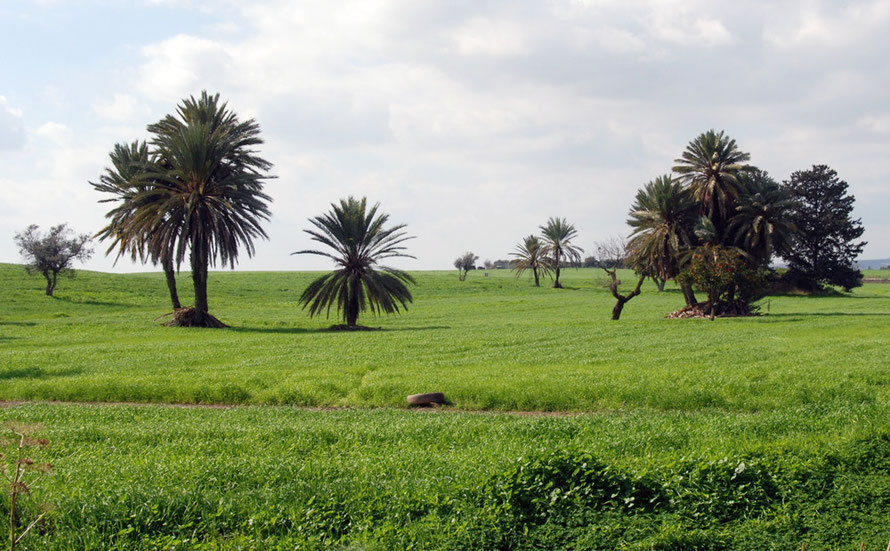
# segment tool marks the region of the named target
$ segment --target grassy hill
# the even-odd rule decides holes
[[[608,321],[612,302],[596,270],[567,270],[567,290],[537,289],[507,272],[473,273],[462,284],[452,272],[419,273],[413,307],[402,316],[365,320],[382,330],[356,333],[324,331],[337,320],[309,320],[295,302],[312,273],[213,273],[210,282],[210,310],[233,328],[222,330],[167,328],[154,320],[169,310],[162,275],[81,273],[60,283],[56,298],[43,297],[41,279],[27,277],[20,266],[0,265],[0,400],[123,401],[246,405],[220,408],[25,403],[0,407],[0,419],[39,423],[53,444],[34,458],[54,463],[54,472],[21,507],[22,517],[35,518],[41,500],[52,503],[51,519],[23,541],[29,549],[111,548],[124,549],[397,549],[801,549],[885,548],[890,510],[890,374],[886,371],[890,285],[868,284],[847,295],[823,297],[776,296],[763,303],[761,318],[671,321],[662,317],[683,303],[676,289],[657,294],[651,286],[627,305],[621,321]],[[440,411],[404,410],[406,393],[443,390],[452,404]],[[576,411],[569,416],[479,410]],[[338,406],[335,410],[294,408],[287,405]]]

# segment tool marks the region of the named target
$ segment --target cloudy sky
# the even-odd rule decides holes
[[[830,164],[849,185],[866,232],[865,259],[890,255],[890,2],[790,0],[766,2],[719,2],[692,0],[389,1],[323,2],[265,1],[0,1],[0,192],[0,262],[20,262],[11,236],[31,223],[47,226],[65,221],[80,232],[96,232],[109,208],[87,182],[99,178],[114,143],[147,138],[146,125],[173,111],[179,99],[206,90],[219,93],[242,118],[256,117],[266,141],[261,153],[276,166],[266,189],[274,199],[268,237],[239,268],[287,270],[327,268],[323,259],[288,255],[309,245],[306,218],[324,212],[331,202],[348,195],[366,196],[417,236],[409,248],[417,258],[399,264],[412,269],[445,269],[467,249],[486,259],[505,258],[516,243],[552,216],[566,217],[578,227],[582,248],[613,234],[627,234],[626,213],[637,188],[670,168],[690,139],[710,128],[726,130],[757,165],[781,180],[814,164]],[[137,271],[149,268],[105,257],[102,245],[86,267],[99,270]]]

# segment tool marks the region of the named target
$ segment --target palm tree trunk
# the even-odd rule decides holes
[[[554,283],[553,288],[563,288],[559,282],[560,270],[560,258],[559,249],[555,253],[554,257],[555,263],[554,261],[555,267],[555,279]]]
[[[359,311],[359,304],[358,297],[357,286],[362,284],[358,281],[354,280],[349,282],[348,296],[346,308],[347,327],[356,327]]]
[[[536,287],[540,287],[538,270],[536,266],[533,266],[532,268],[534,276],[535,284]]]
[[[167,286],[170,296],[173,309],[181,309],[181,304],[178,295],[174,269],[172,258],[165,256],[162,261],[162,265],[165,273]]]
[[[666,282],[666,280],[656,276],[652,278],[655,283],[657,287],[658,292],[663,292]]]
[[[206,320],[209,310],[207,294],[207,284],[208,262],[207,252],[204,244],[193,239],[191,251],[192,276],[193,280],[195,299],[195,321],[197,325],[202,325]]]
[[[687,306],[694,306],[698,302],[696,298],[693,290],[691,284],[687,283],[681,283],[681,287]]]

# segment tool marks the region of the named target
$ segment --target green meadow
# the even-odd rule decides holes
[[[312,273],[212,273],[210,284],[211,311],[232,329],[209,331],[164,327],[158,318],[170,310],[160,274],[117,275],[80,272],[75,279],[62,281],[54,299],[42,295],[40,277],[27,278],[20,266],[0,266],[2,289],[0,400],[122,401],[218,404],[282,404],[306,406],[406,407],[406,394],[441,390],[456,409],[583,411],[647,408],[694,411],[705,407],[746,412],[828,403],[884,403],[888,400],[887,333],[890,316],[890,285],[868,284],[849,295],[824,297],[774,297],[762,302],[763,317],[719,320],[666,320],[663,316],[683,304],[680,293],[672,288],[658,294],[652,286],[628,304],[620,322],[608,320],[613,299],[602,285],[603,273],[596,270],[566,270],[566,290],[537,288],[505,271],[471,274],[465,283],[449,272],[418,273],[414,305],[400,317],[362,319],[364,324],[382,328],[372,332],[326,332],[337,319],[309,319],[296,304]],[[188,292],[188,277],[181,277],[181,292]]]
[[[620,322],[608,321],[612,303],[600,270],[566,270],[564,290],[537,288],[505,271],[473,272],[461,283],[454,272],[419,272],[412,307],[400,316],[360,320],[378,331],[326,331],[337,319],[308,319],[296,302],[312,273],[212,272],[209,310],[232,328],[220,330],[171,328],[161,325],[169,307],[162,275],[82,273],[60,281],[55,299],[43,296],[41,279],[14,265],[0,265],[0,401],[0,419],[41,424],[52,445],[35,456],[55,466],[19,513],[33,519],[43,500],[51,504],[51,514],[23,542],[25,549],[306,549],[340,547],[354,549],[801,549],[884,549],[890,539],[890,346],[890,284],[867,284],[846,295],[772,297],[761,302],[761,317],[709,320],[665,320],[684,300],[675,288],[658,294],[651,284],[626,306]],[[436,410],[408,410],[406,394],[443,391],[449,404]],[[56,404],[51,402],[137,402],[145,405]],[[189,292],[188,274],[181,275],[180,293]],[[187,407],[183,404],[218,404],[226,407]]]

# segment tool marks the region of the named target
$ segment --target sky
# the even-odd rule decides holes
[[[416,237],[406,245],[416,259],[398,259],[391,264],[405,269],[451,269],[454,258],[469,250],[488,260],[506,258],[516,245],[552,217],[564,217],[578,228],[577,244],[591,252],[596,241],[628,233],[627,214],[637,189],[670,169],[689,141],[708,129],[724,130],[756,164],[780,181],[815,164],[828,164],[848,183],[868,242],[862,258],[890,257],[890,26],[890,2],[791,0],[764,2],[715,2],[707,0],[469,0],[372,0],[327,2],[192,0],[108,1],[0,0],[0,262],[22,262],[12,237],[32,223],[45,228],[65,221],[79,233],[96,233],[111,206],[88,183],[99,180],[114,144],[149,137],[145,126],[174,111],[178,102],[203,90],[219,94],[242,119],[256,118],[265,141],[258,152],[275,165],[265,189],[273,199],[267,241],[258,242],[253,259],[242,254],[237,270],[301,270],[330,268],[325,258],[289,253],[310,247],[307,219],[324,213],[340,198],[365,196]],[[127,272],[157,269],[104,255],[107,245],[99,242],[85,269]]]

